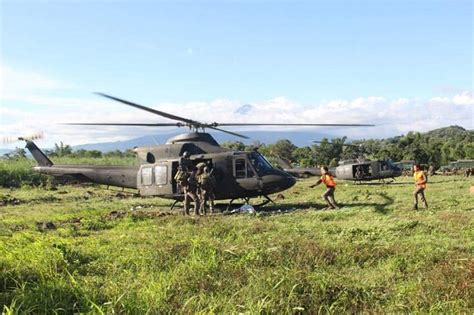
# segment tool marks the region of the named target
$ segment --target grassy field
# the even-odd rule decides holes
[[[412,178],[401,178],[391,185],[357,185],[340,181],[335,197],[344,207],[339,210],[325,210],[321,199],[322,187],[308,188],[314,179],[300,181],[272,206],[256,215],[217,215],[196,218],[169,211],[169,201],[159,199],[134,197],[93,186],[84,187],[60,186],[57,190],[27,187],[15,189],[0,188],[0,305],[5,313],[66,313],[81,312],[104,313],[262,313],[418,312],[423,313],[474,313],[474,224],[474,196],[468,192],[474,180],[460,177],[439,177],[431,177],[427,193],[430,210],[411,211]]]

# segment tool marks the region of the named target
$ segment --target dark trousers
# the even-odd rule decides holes
[[[329,207],[333,208],[337,208],[338,207],[335,200],[334,196],[335,188],[333,187],[327,187],[326,191],[324,192],[322,196],[325,200],[329,206]]]

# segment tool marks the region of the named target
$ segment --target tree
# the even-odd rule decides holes
[[[293,161],[294,159],[293,155],[293,151],[297,149],[297,145],[296,147],[290,140],[284,139],[286,140],[279,140],[275,143],[267,146],[267,149],[270,154],[284,159],[289,161]]]
[[[221,146],[232,150],[239,151],[244,151],[245,149],[246,148],[244,143],[240,141],[226,141],[228,142],[224,142]]]
[[[9,160],[13,160],[26,159],[26,152],[24,148],[20,148],[16,147],[14,151],[4,154],[4,157]]]
[[[61,141],[59,146],[57,143],[55,143],[55,147],[53,152],[52,155],[54,156],[61,157],[72,154],[72,150],[71,146],[66,144],[66,145]]]

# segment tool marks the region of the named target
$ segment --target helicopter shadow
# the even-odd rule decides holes
[[[327,209],[327,205],[322,201],[320,202],[289,203],[276,203],[255,208],[258,213],[265,215],[283,214],[292,212],[296,211],[307,210],[322,211]],[[382,203],[372,202],[354,202],[350,203],[346,202],[339,202],[340,210],[331,210],[334,211],[341,211],[341,210],[359,207],[371,207],[378,213],[383,214],[387,214],[391,211],[387,208],[394,203],[394,199],[386,194],[382,192],[375,195],[382,197],[383,201]],[[234,204],[234,209],[239,208],[240,204]]]
[[[361,207],[373,207],[377,213],[384,214],[386,214],[390,212],[390,210],[386,208],[394,203],[394,198],[390,197],[387,193],[383,192],[379,193],[373,194],[379,196],[384,199],[383,203],[367,202],[345,203],[341,203],[342,208]]]
[[[413,184],[413,182],[388,182],[384,183],[380,182],[364,182],[360,183],[355,183],[352,185],[357,186],[383,186],[400,185],[404,185]]]

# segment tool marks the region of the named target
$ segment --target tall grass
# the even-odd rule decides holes
[[[85,188],[62,186],[56,191],[25,187],[7,192],[19,200],[19,204],[0,207],[0,302],[5,313],[148,313],[431,313],[473,313],[474,248],[473,203],[468,191],[474,180],[457,177],[431,177],[427,193],[430,210],[411,211],[411,179],[401,178],[393,185],[355,185],[339,181],[336,197],[344,207],[336,211],[324,211],[319,195],[322,189],[308,189],[312,179],[302,181],[284,194],[284,200],[255,216],[240,215],[230,216],[218,215],[196,218],[169,212],[169,202],[160,199],[131,197],[127,198],[92,187]],[[38,222],[52,221],[57,229],[46,229]]]

